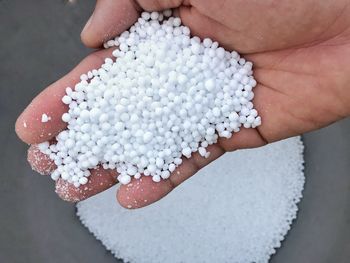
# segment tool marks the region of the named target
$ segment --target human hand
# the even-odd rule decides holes
[[[228,140],[221,138],[217,144],[209,147],[211,154],[207,160],[195,153],[191,159],[184,158],[182,165],[175,170],[170,179],[155,183],[148,177],[143,177],[126,186],[121,186],[117,194],[118,201],[125,207],[132,208],[142,207],[160,199],[207,164],[219,157],[226,151],[259,146],[319,128],[350,115],[350,90],[348,86],[350,79],[350,23],[348,1],[305,1],[301,3],[273,1],[202,1],[153,1],[139,0],[138,3],[128,0],[99,0],[93,16],[82,34],[82,40],[87,46],[98,47],[106,40],[122,32],[135,22],[141,9],[152,10],[179,7],[178,13],[184,24],[190,27],[193,34],[202,37],[210,37],[218,41],[227,49],[234,49],[242,53],[255,64],[254,75],[258,82],[255,92],[254,104],[264,122],[258,129],[243,129]],[[111,50],[101,50],[90,55],[77,66],[74,70],[39,94],[17,120],[16,130],[20,138],[31,145],[51,139],[66,127],[61,120],[61,115],[68,109],[61,101],[65,88],[78,82],[81,74],[100,66],[104,58],[111,55]],[[108,188],[116,183],[116,171],[98,169],[93,171],[88,184],[77,188],[60,179],[56,185],[56,190],[62,198],[71,201],[78,201],[91,196]],[[29,161],[37,171],[49,173],[54,167],[51,161],[41,153],[32,145],[29,150]],[[40,122],[43,111],[49,113],[52,119],[46,123]]]

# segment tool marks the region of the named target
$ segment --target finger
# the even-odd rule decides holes
[[[137,2],[142,8],[143,9],[147,11],[161,11],[167,9],[176,8],[180,6],[181,5],[187,5],[189,4],[189,0],[144,0],[137,0]]]
[[[117,172],[114,170],[106,170],[100,167],[97,169],[91,170],[91,174],[89,178],[88,183],[77,188],[72,184],[66,181],[59,179],[56,184],[56,191],[59,196],[64,200],[74,202],[80,201],[92,196],[105,190],[117,183]],[[40,151],[37,145],[31,145],[28,151],[28,160],[33,169],[39,173],[45,175],[49,175],[57,168],[53,161],[45,154]]]
[[[105,58],[111,56],[112,50],[108,49],[95,52],[91,54],[87,57],[69,73],[61,79],[52,84],[38,95],[29,105],[18,118],[16,122],[16,132],[20,139],[29,144],[37,144],[49,140],[55,136],[66,127],[66,123],[62,121],[61,117],[63,113],[67,111],[67,106],[61,100],[65,93],[66,87],[74,87],[80,80],[81,74],[85,73],[95,68],[99,68],[103,62]],[[51,118],[46,122],[42,122],[42,115],[45,114]]]
[[[194,154],[191,159],[183,158],[183,162],[171,175],[169,179],[158,182],[154,182],[150,176],[144,176],[137,180],[133,178],[132,182],[127,185],[121,185],[117,192],[117,201],[124,207],[130,209],[140,208],[156,202],[165,196],[177,186],[197,172],[202,167],[219,157],[224,153],[223,149],[217,146],[212,145],[207,148],[210,152],[210,156],[206,159],[202,157],[197,153]]]
[[[100,167],[91,171],[88,182],[84,185],[77,187],[70,183],[61,179],[56,182],[56,192],[59,196],[62,199],[69,202],[76,202],[84,200],[101,192],[111,187],[117,183],[117,172],[114,170],[106,170]]]
[[[126,30],[134,23],[135,23],[139,15],[138,12],[138,8],[134,1],[128,0],[98,0],[94,11],[90,18],[86,24],[81,34],[82,41],[86,46],[95,48],[99,47],[106,41],[112,38]]]
[[[123,207],[131,209],[140,208],[156,202],[168,194],[176,187],[196,173],[199,170],[221,156],[224,152],[239,149],[249,148],[263,146],[265,142],[256,129],[243,129],[238,133],[234,134],[230,139],[226,139],[220,138],[217,144],[207,147],[210,154],[208,158],[201,157],[198,153],[194,153],[191,159],[183,158],[183,162],[171,175],[169,179],[161,181],[157,183],[152,181],[152,178],[144,176],[137,180],[133,179],[131,183],[127,185],[122,185],[117,192],[117,200]]]
[[[28,150],[27,157],[27,159],[33,170],[43,175],[49,175],[57,168],[53,161],[45,154],[40,151],[37,145],[31,145]]]

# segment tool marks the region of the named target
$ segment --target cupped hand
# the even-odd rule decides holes
[[[213,38],[228,50],[237,50],[254,63],[254,74],[258,84],[255,89],[254,105],[262,118],[262,125],[256,129],[243,129],[229,139],[219,139],[218,143],[209,147],[210,156],[207,160],[196,153],[191,159],[183,158],[183,164],[174,171],[169,179],[156,183],[149,177],[143,177],[138,180],[133,179],[129,185],[122,185],[117,192],[117,198],[121,205],[128,208],[137,208],[145,206],[160,199],[207,164],[219,157],[227,151],[255,147],[317,129],[350,115],[350,15],[350,1],[342,0],[333,1],[327,0],[321,2],[316,0],[300,1],[250,1],[234,0],[230,1],[190,0],[140,0],[136,1],[124,0],[99,0],[92,16],[82,32],[82,40],[89,47],[100,47],[102,43],[129,28],[137,19],[141,10],[154,11],[175,7],[185,26],[189,26],[193,35]],[[34,169],[42,173],[49,174],[55,167],[50,159],[38,150],[35,144],[52,139],[67,126],[61,119],[61,115],[68,110],[61,100],[67,86],[73,87],[79,80],[80,75],[101,65],[105,57],[111,56],[111,50],[100,50],[91,54],[67,75],[47,88],[34,99],[17,120],[16,131],[19,137],[25,142],[31,144],[28,153],[28,159]],[[56,191],[64,199],[70,201],[80,201],[98,193],[117,183],[115,171],[100,168],[93,171],[87,184],[77,188],[59,179],[56,184]],[[41,117],[44,112],[52,118],[49,122],[41,123]]]

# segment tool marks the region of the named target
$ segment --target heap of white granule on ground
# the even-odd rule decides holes
[[[137,210],[126,210],[117,205],[115,199],[115,188],[107,191],[78,204],[78,215],[85,226],[117,257],[132,263],[192,263],[196,262],[265,263],[280,245],[297,213],[297,204],[302,196],[304,182],[303,169],[303,146],[298,136],[260,148],[229,153],[203,169],[199,173],[176,189],[164,199],[148,207]]]
[[[218,137],[230,138],[234,132],[238,132],[241,127],[254,128],[261,124],[261,120],[251,101],[254,96],[252,89],[257,85],[252,75],[252,64],[239,56],[237,52],[228,52],[208,38],[202,41],[197,37],[191,37],[189,28],[181,25],[180,18],[168,17],[172,13],[167,11],[163,13],[144,13],[132,27],[115,39],[107,42],[105,46],[119,46],[112,54],[117,58],[115,62],[108,57],[101,68],[84,74],[74,90],[68,87],[62,101],[69,106],[69,111],[62,116],[63,121],[68,122],[68,129],[57,135],[57,144],[49,146],[48,141],[39,145],[40,150],[49,155],[58,167],[51,176],[55,181],[60,177],[77,186],[87,183],[90,170],[101,164],[107,169],[117,169],[119,174],[118,179],[122,184],[130,183],[131,177],[140,178],[141,174],[152,177],[155,182],[168,178],[175,168],[182,163],[181,156],[190,158],[192,153],[198,151],[201,156],[208,157],[210,153],[205,150],[207,146],[217,142]]]

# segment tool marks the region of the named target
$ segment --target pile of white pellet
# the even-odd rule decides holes
[[[138,210],[126,210],[116,204],[115,197],[116,187],[78,204],[78,215],[85,226],[117,257],[131,263],[210,263],[214,262],[247,263],[266,263],[281,243],[297,213],[297,204],[300,200],[304,182],[303,167],[303,148],[300,138],[292,138],[260,148],[228,153],[202,170],[192,178],[180,186],[165,198],[149,207]]]
[[[123,184],[130,183],[131,177],[140,178],[141,174],[152,177],[155,182],[168,178],[175,169],[182,161],[181,156],[190,158],[192,153],[198,151],[201,156],[208,157],[207,146],[217,142],[218,137],[230,138],[234,132],[238,132],[242,126],[246,128],[255,128],[261,124],[261,120],[251,101],[254,96],[252,89],[257,85],[252,75],[252,64],[239,56],[237,52],[227,52],[217,43],[207,38],[202,41],[197,37],[191,37],[189,28],[181,25],[180,18],[170,17],[171,11],[144,13],[132,27],[115,39],[107,42],[106,47],[119,46],[113,53],[117,61],[107,58],[101,68],[93,70],[81,76],[81,81],[73,89],[68,87],[62,101],[69,106],[69,111],[63,114],[62,120],[68,123],[68,129],[57,135],[57,144],[51,145],[47,142],[39,145],[40,150],[49,155],[58,167],[50,176],[55,180],[61,177],[77,187],[88,182],[89,170],[100,164],[107,169],[116,169],[119,173],[118,180]],[[48,116],[43,116],[43,121],[49,121]]]

